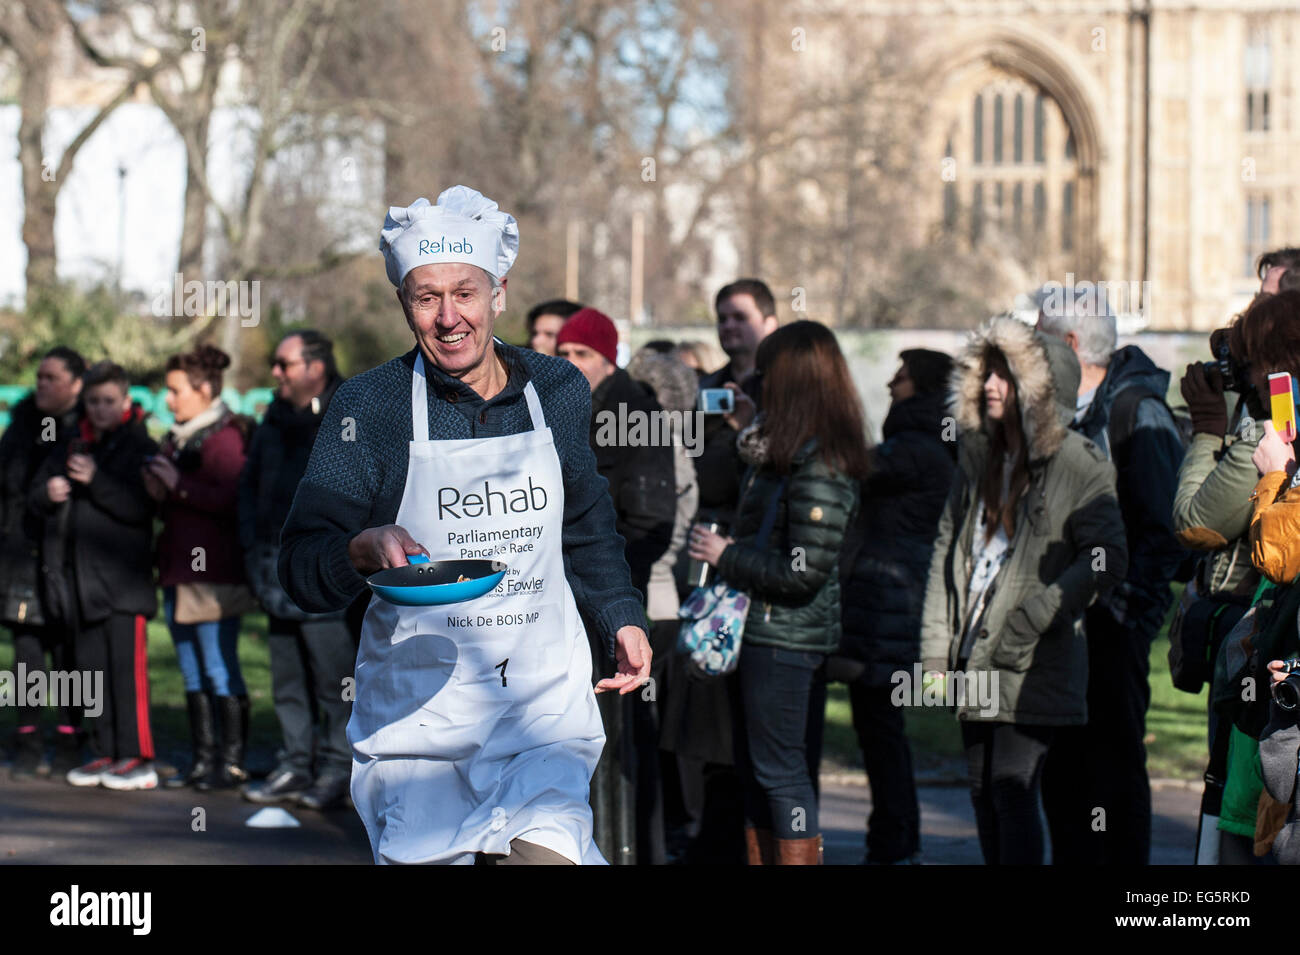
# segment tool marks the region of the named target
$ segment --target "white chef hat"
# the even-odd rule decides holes
[[[455,262],[479,266],[498,279],[504,276],[517,256],[519,239],[517,223],[513,216],[499,210],[497,204],[480,193],[463,185],[456,185],[442,192],[434,206],[423,196],[407,207],[390,207],[381,233],[380,250],[385,256],[387,275],[396,288],[413,268],[426,264]]]

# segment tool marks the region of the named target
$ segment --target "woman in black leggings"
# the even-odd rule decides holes
[[[1042,864],[1043,840],[1038,814],[1041,771],[1055,728],[1086,722],[1087,648],[1080,617],[1099,590],[1123,579],[1127,562],[1124,529],[1115,494],[1113,468],[1096,446],[1069,428],[1081,371],[1070,347],[1012,318],[999,318],[980,329],[962,356],[953,377],[955,421],[960,434],[958,468],[941,521],[928,578],[922,625],[923,692],[903,695],[902,702],[942,702],[955,707],[962,729],[975,814],[985,861],[990,864]]]

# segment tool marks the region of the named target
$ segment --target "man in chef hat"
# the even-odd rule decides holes
[[[613,507],[588,442],[591,389],[569,362],[505,344],[493,336],[494,321],[504,307],[505,277],[518,252],[517,222],[479,192],[457,185],[437,198],[390,209],[379,244],[415,345],[410,351],[343,383],[330,404],[282,536],[279,574],[288,593],[303,610],[321,612],[346,607],[375,573],[421,561],[481,560],[506,576],[484,597],[433,606],[402,606],[371,597],[357,657],[355,697],[348,735],[353,752],[351,793],[380,863],[533,864],[603,863],[593,841],[588,785],[605,740],[591,685],[591,655],[579,607],[617,661],[617,674],[594,687],[628,694],[648,679],[651,658],[641,597],[631,583]]]

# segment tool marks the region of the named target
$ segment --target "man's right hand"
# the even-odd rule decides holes
[[[427,550],[413,539],[403,526],[393,524],[384,526],[366,529],[350,540],[348,547],[348,553],[352,564],[359,574],[368,576],[381,570],[408,565],[408,556],[419,554],[429,556]]]

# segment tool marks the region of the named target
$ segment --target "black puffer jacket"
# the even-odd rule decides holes
[[[843,638],[839,653],[867,664],[861,680],[872,686],[888,685],[892,674],[919,661],[920,620],[934,540],[952,481],[956,458],[956,441],[943,439],[945,410],[942,392],[904,399],[893,404],[882,427],[883,442],[874,450],[871,476],[863,483],[861,508],[846,537],[841,563]]]
[[[841,634],[841,601],[838,561],[844,535],[857,503],[858,482],[829,468],[809,445],[795,459],[791,474],[777,501],[776,518],[767,546],[760,550],[754,546],[767,508],[783,479],[770,468],[751,469],[744,479],[732,537],[736,540],[723,551],[717,567],[720,578],[749,594],[751,601],[743,638],[747,643],[793,650],[830,653],[839,646]]]
[[[296,606],[280,584],[277,571],[280,537],[299,484],[306,470],[319,427],[331,399],[343,379],[336,376],[328,381],[313,403],[301,408],[278,396],[270,403],[263,420],[253,431],[238,486],[239,539],[249,583],[265,610],[273,616],[294,620],[335,617],[339,614],[310,615]]]
[[[634,421],[628,414],[654,415],[662,410],[649,388],[635,381],[622,369],[616,369],[592,393],[591,440],[598,473],[607,480],[617,516],[617,531],[625,540],[625,556],[631,572],[632,584],[644,597],[653,565],[670,547],[676,511],[676,488],[672,447],[645,444],[629,446],[616,431],[620,421]],[[658,433],[656,428],[645,428],[644,434]],[[620,414],[620,405],[627,409]]]
[[[46,415],[36,408],[34,395],[29,395],[13,406],[10,423],[0,440],[0,614],[8,607],[12,610],[3,622],[10,625],[40,623],[44,617],[40,606],[38,582],[43,520],[29,509],[28,498],[34,476],[49,454],[73,433],[81,414],[81,403],[55,420],[53,440],[42,440],[48,436],[41,424]]]
[[[71,496],[60,506],[50,503],[45,485],[52,476],[65,475],[70,442],[61,443],[46,459],[34,479],[29,498],[32,511],[44,521],[43,568],[48,584],[61,577],[69,595],[75,593],[82,623],[98,622],[114,612],[152,617],[158,608],[154,583],[152,543],[155,502],[146,491],[141,474],[146,458],[157,452],[157,444],[148,434],[142,409],[133,404],[129,419],[96,441],[84,418],[77,437],[89,443],[86,450],[95,462],[95,474],[88,485],[71,480]]]

